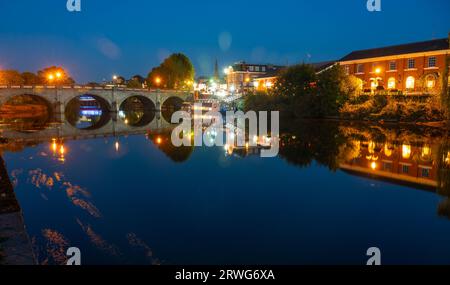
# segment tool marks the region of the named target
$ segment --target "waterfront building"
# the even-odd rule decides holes
[[[235,64],[225,69],[228,92],[231,94],[234,93],[244,93],[253,90],[255,86],[254,83],[255,79],[264,76],[273,76],[271,75],[283,68],[283,66],[279,66],[267,64],[266,65],[258,64],[250,64],[243,61]]]
[[[361,91],[365,93],[374,93],[378,92],[395,95],[400,94],[418,95],[427,94],[438,94],[442,86],[447,62],[447,58],[450,54],[449,38],[445,38],[427,41],[370,49],[354,51],[342,58],[339,62],[344,68],[347,74],[356,76],[360,83]]]
[[[274,86],[280,73],[283,69],[284,68],[279,68],[281,69],[271,70],[267,72],[263,75],[261,75],[255,78],[253,83],[255,90],[259,91],[264,92],[268,90]],[[336,61],[327,61],[323,62],[314,63],[310,64],[312,65],[317,73],[319,73],[331,67],[335,64],[336,64]]]

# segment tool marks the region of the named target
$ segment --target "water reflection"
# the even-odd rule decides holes
[[[31,95],[20,95],[18,96],[14,96],[5,103],[0,106],[0,124],[7,124],[14,130],[22,132],[31,132],[45,129],[50,122],[53,114],[51,106],[43,99],[37,96]]]
[[[450,138],[445,130],[421,127],[406,128],[383,126],[370,126],[357,124],[317,123],[311,124],[299,124],[282,135],[281,156],[288,161],[300,167],[308,167],[314,162],[327,167],[333,171],[341,170],[353,175],[434,192],[448,198],[441,203],[438,210],[440,216],[450,217]]]
[[[44,264],[64,264],[64,249],[68,246],[83,246],[87,260],[94,264],[115,263],[156,264],[212,261],[220,264],[221,259],[212,260],[213,256],[226,256],[228,263],[241,262],[231,252],[237,248],[241,252],[250,247],[251,252],[270,245],[273,250],[264,261],[288,260],[292,263],[315,258],[319,253],[324,260],[341,248],[356,250],[352,245],[361,242],[364,230],[370,232],[364,242],[373,244],[371,226],[364,227],[369,218],[384,227],[401,227],[400,223],[391,225],[391,220],[397,218],[419,232],[439,220],[440,231],[444,236],[450,217],[450,139],[445,130],[422,127],[413,128],[311,121],[281,123],[282,128],[280,138],[260,137],[246,138],[247,143],[242,147],[231,144],[219,148],[191,147],[174,147],[171,142],[172,129],[149,129],[139,132],[101,134],[101,138],[85,140],[82,136],[73,141],[71,137],[38,139],[34,142],[0,138],[0,149],[7,165],[12,165],[9,174],[19,196],[40,262]],[[123,105],[121,119],[129,120],[129,126],[139,124],[146,116],[143,101],[133,100]],[[421,225],[397,209],[406,197],[426,214]],[[280,139],[280,155],[278,159],[260,159],[260,149],[270,146],[271,139]],[[205,139],[213,141],[222,131],[225,137],[237,136],[238,130],[224,127],[208,130]],[[394,215],[364,212],[368,205],[383,208],[391,201]],[[361,181],[383,186],[382,199],[362,185]],[[400,231],[387,233],[394,238],[393,247],[397,249],[396,239],[405,238]],[[238,255],[247,258],[248,263],[258,262],[251,253]],[[423,199],[422,193],[439,199],[436,204]],[[323,251],[308,252],[309,247],[325,247]],[[409,191],[389,191],[397,185]],[[261,236],[265,237],[262,243],[252,248]],[[379,241],[393,242],[384,235]],[[257,143],[257,148],[250,145],[250,140]],[[439,246],[449,250],[442,241]],[[331,186],[322,183],[329,179]],[[449,257],[443,250],[442,256]],[[0,134],[8,129],[3,127]]]
[[[152,101],[146,97],[138,96],[128,98],[122,103],[120,107],[119,116],[123,121],[126,124],[133,127],[142,127],[147,125],[151,123],[154,119],[156,115],[155,107]]]
[[[109,108],[104,100],[99,97],[88,95],[84,95],[75,98],[70,101],[67,105],[65,111],[66,120],[73,126],[79,129],[86,130],[93,130],[101,128],[109,122],[111,118],[109,112]]]

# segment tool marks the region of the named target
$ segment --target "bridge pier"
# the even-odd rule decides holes
[[[65,118],[65,108],[64,103],[58,100],[54,104],[53,112],[53,116],[56,122],[60,123],[64,122]]]

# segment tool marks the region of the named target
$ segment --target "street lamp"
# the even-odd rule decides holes
[[[162,80],[161,79],[159,76],[157,77],[156,77],[154,81],[158,88],[159,88],[160,85]]]

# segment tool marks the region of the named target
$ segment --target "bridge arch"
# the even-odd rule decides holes
[[[143,127],[148,125],[152,123],[156,116],[156,106],[153,100],[151,100],[148,96],[140,95],[131,95],[123,100],[118,104],[119,116],[122,121],[126,124],[132,127]]]
[[[0,122],[4,123],[11,124],[11,127],[20,131],[29,131],[42,130],[47,128],[53,117],[55,105],[48,101],[45,97],[30,93],[14,93],[3,97],[0,103]]]
[[[93,94],[82,94],[75,96],[71,96],[71,99],[67,99],[64,108],[65,119],[74,127],[83,130],[96,130],[105,126],[111,119],[110,110],[111,112],[111,106],[108,100],[101,96]]]
[[[181,110],[182,107],[185,100],[178,96],[172,96],[167,96],[163,97],[165,98],[161,98],[160,107],[162,115],[165,120],[170,123],[171,121],[172,116],[174,112]]]

